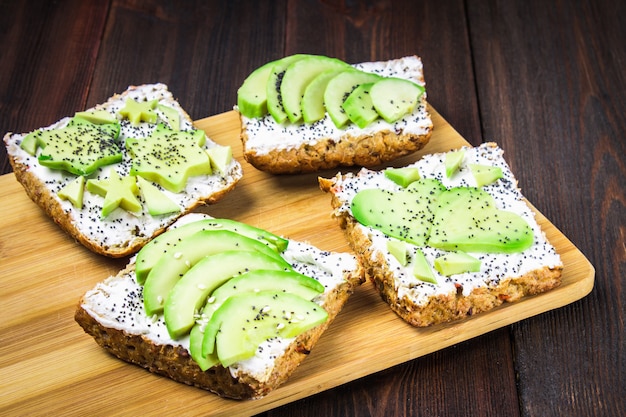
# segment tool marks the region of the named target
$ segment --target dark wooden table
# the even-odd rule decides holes
[[[233,109],[238,86],[249,72],[267,61],[298,52],[330,55],[352,62],[389,59],[418,53],[424,61],[429,102],[472,144],[496,140],[503,149],[526,197],[582,251],[597,269],[593,293],[577,302],[376,374],[265,413],[269,416],[421,415],[430,416],[626,416],[626,63],[626,2],[610,0],[558,1],[535,0],[439,1],[165,1],[1,0],[0,5],[0,131],[27,132],[99,102],[133,84],[164,81],[195,120]],[[4,147],[0,147],[1,174],[11,173]]]

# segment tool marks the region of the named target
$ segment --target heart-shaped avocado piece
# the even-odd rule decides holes
[[[458,251],[492,253],[509,253],[520,252],[531,246],[534,240],[534,234],[527,222],[518,214],[498,209],[492,196],[483,189],[474,187],[455,187],[447,190],[437,179],[421,179],[410,184],[406,189],[395,191],[376,189],[366,189],[357,193],[351,203],[352,214],[359,223],[379,230],[388,236],[404,240],[418,246],[429,246],[448,251]]]

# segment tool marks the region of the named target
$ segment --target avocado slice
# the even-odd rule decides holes
[[[444,165],[445,167],[446,177],[449,178],[458,170],[463,160],[465,155],[465,149],[460,149],[460,150],[448,152],[445,157]]]
[[[299,122],[302,118],[302,99],[306,88],[315,77],[324,71],[346,69],[350,67],[347,63],[337,59],[325,56],[311,55],[295,61],[286,68],[280,87],[280,92],[284,109],[290,122],[295,123]]]
[[[188,333],[194,324],[196,315],[205,302],[208,296],[218,287],[233,277],[246,273],[247,271],[259,269],[290,270],[291,266],[286,261],[254,251],[250,252],[243,250],[228,250],[203,257],[177,281],[167,296],[164,306],[164,318],[169,333],[172,338],[176,339]]]
[[[260,291],[243,293],[229,298],[213,315],[205,329],[203,343],[203,354],[207,356],[215,351],[222,366],[227,367],[236,362],[252,357],[260,344],[269,339],[277,337],[288,338],[294,337],[325,322],[328,318],[328,313],[321,307],[313,302],[293,294],[274,291]]]
[[[140,212],[142,208],[140,201],[137,199],[138,189],[135,175],[121,177],[115,169],[111,169],[108,177],[100,180],[96,179],[91,179],[86,182],[86,189],[90,192],[104,197],[101,215],[106,218],[112,211],[119,207],[130,212]]]
[[[494,166],[478,164],[468,164],[469,167],[476,182],[476,186],[480,187],[491,184],[499,179],[503,177],[503,172],[501,168]]]
[[[170,291],[183,276],[197,263],[206,256],[228,250],[236,250],[257,252],[284,264],[284,268],[291,268],[289,264],[277,253],[261,242],[257,241],[227,230],[202,230],[188,237],[176,245],[174,250],[168,252],[160,258],[151,270],[145,280],[143,292],[145,310],[149,316],[161,312],[168,298]]]
[[[147,244],[138,252],[135,264],[136,279],[139,284],[143,284],[150,271],[159,260],[163,256],[174,249],[179,242],[196,233],[203,230],[227,230],[261,242],[277,252],[282,252],[288,247],[288,240],[264,230],[247,224],[228,219],[216,219],[211,218],[196,221],[171,229],[152,240]]]
[[[288,56],[274,62],[266,84],[267,104],[268,111],[277,123],[281,124],[288,120],[288,116],[284,108],[281,91],[281,85],[285,72],[289,65],[296,61],[309,56],[304,54],[297,54]]]
[[[244,116],[250,118],[259,118],[264,116],[268,112],[267,107],[267,85],[269,77],[273,67],[277,64],[278,60],[269,62],[253,71],[244,81],[237,92],[237,104],[239,112]]]
[[[417,249],[414,255],[414,262],[413,273],[415,277],[422,281],[437,284],[437,281],[428,262],[425,257],[424,253],[419,249]]]
[[[420,179],[419,169],[415,167],[404,167],[402,168],[389,168],[385,169],[384,174],[386,177],[402,187],[405,188],[412,183]]]
[[[341,106],[350,120],[358,126],[358,127],[363,128],[370,124],[380,117],[374,106],[370,94],[370,90],[374,83],[366,83],[357,86],[347,97]]]
[[[324,93],[329,81],[342,70],[331,69],[323,72],[319,74],[308,84],[303,93],[301,104],[303,121],[308,124],[311,124],[324,118],[326,114],[326,109],[324,105]]]
[[[82,209],[85,184],[85,176],[78,176],[61,189],[59,190],[57,194],[61,199],[70,201],[75,208]]]
[[[349,118],[342,106],[346,99],[358,85],[375,82],[383,78],[378,75],[354,69],[347,69],[334,76],[327,84],[324,94],[324,104],[331,119],[337,128],[343,128],[349,122]]]
[[[385,120],[390,123],[394,123],[405,115],[412,112],[417,104],[420,97],[425,90],[424,87],[405,79],[389,77],[391,78],[385,78],[375,83],[371,88],[369,94],[373,105],[379,115]]]

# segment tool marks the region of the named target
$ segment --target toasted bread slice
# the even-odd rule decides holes
[[[257,169],[275,174],[289,174],[311,172],[343,166],[372,166],[389,161],[414,152],[424,147],[429,141],[433,126],[427,108],[426,93],[422,93],[413,111],[393,123],[389,123],[380,118],[362,129],[353,123],[349,123],[343,128],[336,128],[327,112],[324,118],[311,124],[286,122],[279,125],[269,114],[259,118],[249,118],[241,115],[241,138],[243,145],[244,158]],[[354,65],[355,68],[387,77],[395,77],[407,79],[421,86],[425,85],[422,62],[418,56],[409,56],[395,60],[363,63]]]
[[[143,302],[143,287],[136,282],[134,258],[124,270],[100,283],[82,297],[75,313],[75,320],[102,347],[119,358],[147,369],[156,374],[164,375],[179,382],[205,389],[224,397],[239,399],[249,399],[262,397],[282,384],[308,355],[318,340],[340,311],[354,290],[364,279],[360,266],[353,255],[323,251],[309,244],[290,240],[282,256],[296,271],[313,278],[323,284],[325,290],[312,300],[329,314],[325,322],[292,338],[273,338],[260,345],[254,356],[225,367],[218,364],[204,371],[191,357],[189,336],[174,339],[170,337],[163,315],[151,316],[146,315]],[[199,214],[183,216],[176,225],[198,219]]]
[[[235,186],[242,176],[242,168],[234,158],[223,172],[215,169],[211,173],[190,177],[182,191],[176,192],[168,191],[157,185],[170,202],[178,206],[178,210],[164,214],[150,215],[141,192],[136,197],[142,205],[141,211],[133,212],[118,208],[103,216],[104,197],[84,190],[82,207],[77,207],[71,202],[59,196],[59,191],[78,177],[63,170],[49,168],[40,164],[37,155],[29,153],[20,146],[28,134],[7,133],[4,137],[9,159],[17,179],[23,186],[30,198],[42,208],[48,216],[72,237],[94,252],[111,257],[123,257],[135,252],[179,217],[201,205],[212,204],[218,201]],[[148,84],[139,86],[131,86],[124,93],[113,96],[105,103],[85,112],[104,111],[120,124],[119,142],[123,157],[121,162],[101,167],[85,177],[86,181],[107,179],[113,169],[122,177],[128,174],[132,162],[124,143],[129,138],[143,138],[152,133],[159,122],[178,130],[191,133],[194,128],[192,120],[179,104],[165,84]],[[156,100],[153,111],[157,115],[153,122],[140,121],[134,124],[118,113],[124,108],[127,99],[145,102]],[[40,131],[62,128],[68,124],[71,118],[67,117]],[[218,145],[204,135],[206,140],[201,148],[205,151]],[[176,114],[171,120],[168,112]]]
[[[494,197],[498,209],[516,213],[526,221],[532,231],[532,245],[519,253],[500,253],[468,252],[481,263],[480,271],[444,274],[433,267],[436,258],[450,252],[424,244],[417,245],[391,237],[374,226],[365,226],[357,221],[352,212],[351,203],[358,192],[370,188],[401,192],[402,187],[386,177],[383,171],[374,171],[363,169],[357,174],[338,175],[330,179],[319,178],[321,189],[331,194],[333,211],[350,244],[366,271],[366,275],[373,283],[382,297],[399,316],[413,326],[424,327],[460,319],[495,308],[505,302],[514,302],[526,296],[540,293],[556,287],[561,283],[562,263],[553,246],[549,243],[517,186],[516,181],[502,155],[502,150],[493,143],[487,143],[475,148],[465,148],[464,160],[456,173],[448,177],[445,171],[446,153],[427,155],[409,167],[417,167],[422,178],[434,178],[440,180],[447,189],[457,186],[475,186],[476,182],[469,167],[470,163],[500,167],[503,177],[482,188]],[[415,274],[418,250],[423,254],[431,270],[434,283],[421,279]],[[401,242],[406,248],[406,261],[404,265],[389,249],[389,241]],[[394,216],[403,216],[399,208]]]

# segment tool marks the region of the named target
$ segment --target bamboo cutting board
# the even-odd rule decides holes
[[[13,175],[0,176],[0,385],[0,414],[39,415],[154,415],[253,415],[365,376],[580,299],[593,289],[595,269],[577,248],[541,214],[537,213],[538,220],[564,262],[563,284],[555,290],[454,323],[423,329],[413,328],[402,321],[382,302],[369,282],[358,289],[310,355],[282,387],[260,400],[248,401],[225,400],[205,391],[177,383],[116,359],[104,352],[72,319],[79,298],[97,283],[122,268],[128,260],[114,260],[95,255],[69,238],[29,199]],[[259,171],[243,161],[237,113],[232,111],[197,121],[196,125],[218,143],[232,146],[234,155],[244,166],[244,177],[235,190],[217,204],[202,210],[212,216],[236,219],[293,239],[307,241],[323,249],[347,252],[349,248],[341,231],[331,216],[330,197],[318,189],[317,176],[332,177],[336,172],[288,176],[273,176]],[[418,160],[422,154],[444,151],[469,144],[431,107],[435,128],[430,142],[423,151],[394,162],[396,167]],[[373,349],[377,352],[377,361],[370,360]]]

